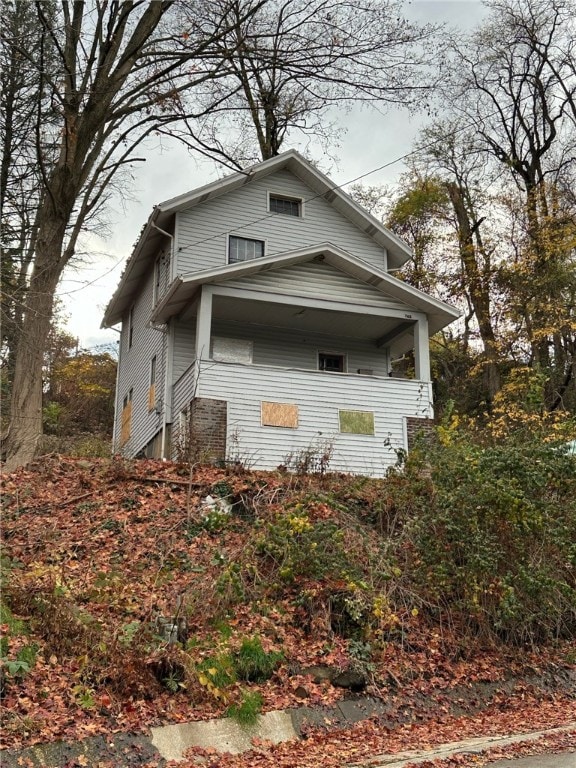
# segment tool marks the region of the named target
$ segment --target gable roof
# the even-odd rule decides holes
[[[150,261],[157,253],[170,225],[175,213],[189,209],[283,169],[287,169],[302,180],[316,196],[325,199],[338,211],[388,252],[388,267],[392,269],[401,267],[412,255],[411,248],[374,217],[361,207],[295,150],[290,150],[243,171],[235,173],[159,204],[155,207],[142,231],[124,270],[118,286],[105,311],[101,327],[109,327],[119,322],[133,300],[134,293],[149,268]]]
[[[425,294],[421,291],[358,258],[330,243],[323,243],[279,254],[224,266],[209,270],[188,273],[175,278],[168,291],[154,309],[151,316],[152,322],[162,323],[177,315],[192,301],[203,284],[222,284],[233,278],[245,277],[267,271],[316,260],[323,261],[347,274],[372,286],[384,294],[400,301],[413,309],[427,314],[429,322],[429,331],[431,335],[447,325],[461,315],[460,311],[446,303]]]

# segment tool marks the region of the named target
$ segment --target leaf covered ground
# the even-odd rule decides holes
[[[576,655],[572,637],[518,647],[475,632],[473,620],[418,594],[406,571],[415,554],[408,538],[397,547],[403,525],[393,504],[383,508],[388,482],[331,475],[320,477],[219,469],[150,460],[75,460],[53,455],[2,479],[4,553],[2,611],[3,748],[10,748],[63,739],[81,739],[94,734],[146,730],[149,726],[222,716],[232,708],[250,716],[250,705],[266,711],[294,707],[329,707],[351,691],[330,682],[340,672],[354,673],[357,687],[387,703],[385,716],[362,722],[345,732],[335,728],[311,729],[299,744],[258,745],[250,755],[212,759],[215,766],[339,765],[371,755],[485,734],[533,730],[576,720],[574,674]],[[242,663],[244,650],[257,654],[255,672]],[[168,620],[174,623],[173,635],[165,634]]]

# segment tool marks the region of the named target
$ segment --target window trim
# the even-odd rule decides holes
[[[339,351],[318,350],[317,355],[317,370],[326,373],[348,373],[348,361],[347,354]],[[337,357],[342,359],[342,371],[335,371],[323,369],[320,364],[321,360],[321,356],[332,357]]]
[[[288,219],[303,219],[305,215],[305,208],[304,206],[305,202],[304,198],[275,192],[268,191],[267,196],[267,212],[273,215],[285,216]],[[272,198],[285,201],[298,203],[299,207],[299,211],[298,215],[289,214],[279,211],[273,211],[272,209],[271,202]]]
[[[267,242],[264,238],[244,237],[239,235],[229,234],[227,244],[227,264],[242,264],[265,257],[267,249]],[[232,261],[230,257],[231,255],[231,243],[232,239],[242,241],[262,244],[262,256],[256,256],[252,259],[236,260]]]

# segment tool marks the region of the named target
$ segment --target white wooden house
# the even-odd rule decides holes
[[[433,417],[428,338],[460,315],[454,308],[413,288],[392,275],[411,257],[409,248],[295,151],[291,151],[156,206],[144,227],[102,321],[104,328],[122,324],[116,399],[115,449],[129,457],[141,455],[177,458],[190,449],[199,460],[240,461],[255,468],[270,469],[329,453],[331,470],[378,476],[396,459],[396,449],[407,449],[409,431]],[[414,351],[415,378],[392,377],[392,360]]]

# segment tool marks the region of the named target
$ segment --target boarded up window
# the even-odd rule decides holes
[[[357,434],[374,435],[374,413],[366,411],[339,410],[340,432]]]
[[[130,437],[131,431],[132,399],[133,401],[133,390],[132,387],[123,399],[123,408],[121,416],[121,425],[120,446],[124,445]]]
[[[298,429],[298,418],[299,414],[297,405],[284,403],[261,402],[261,422],[262,426],[268,426]]]
[[[148,394],[148,411],[154,410],[156,406],[156,398],[155,387],[156,379],[157,359],[154,355],[151,360],[150,371],[150,380]]]
[[[225,362],[252,363],[253,349],[253,342],[249,340],[214,337],[212,343],[212,359],[216,361]]]
[[[132,402],[130,401],[123,409],[121,419],[121,435],[120,444],[123,445],[127,442],[130,437],[131,429]]]
[[[149,412],[155,409],[156,405],[155,384],[151,384],[148,391],[148,410]]]

